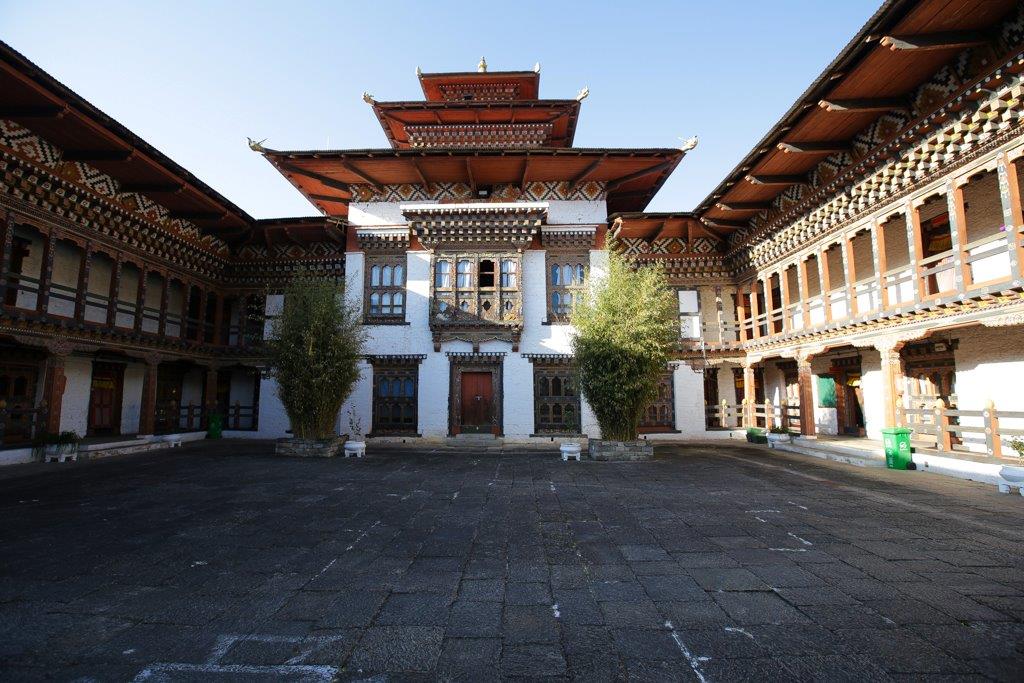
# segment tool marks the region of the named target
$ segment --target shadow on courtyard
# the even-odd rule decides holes
[[[5,679],[71,678],[181,680],[212,677],[325,680],[393,673],[466,680],[542,676],[586,679],[727,680],[749,677],[884,680],[890,677],[939,674],[1017,679],[1024,660],[1023,500],[988,487],[921,473],[865,470],[729,443],[662,446],[650,463],[562,463],[554,452],[484,454],[406,450],[380,451],[362,460],[285,460],[272,457],[272,444],[224,441],[34,474],[29,470],[0,479],[3,561],[0,565],[0,668]]]

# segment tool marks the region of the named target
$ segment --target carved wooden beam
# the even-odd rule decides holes
[[[836,99],[823,99],[819,101],[819,107],[829,112],[853,113],[884,112],[908,108],[908,101],[903,98],[886,97],[882,98]]]
[[[339,165],[371,186],[379,192],[383,192],[383,187],[381,183],[368,174],[360,170],[350,163],[340,159]]]
[[[184,183],[134,182],[124,182],[120,184],[120,191],[125,193],[130,192],[137,192],[146,193],[151,192],[174,193],[181,191],[184,187]]]
[[[805,141],[799,142],[794,141],[790,142],[782,142],[777,145],[778,149],[786,153],[819,154],[831,154],[851,151],[851,147],[848,143],[840,141]]]
[[[612,181],[607,184],[607,190],[610,192],[627,183],[654,173],[660,172],[674,165],[675,161],[671,161],[663,162],[619,178]]]
[[[745,177],[747,181],[755,185],[780,185],[787,186],[797,184],[802,184],[807,182],[807,175],[764,175],[752,174]]]
[[[278,165],[284,173],[300,175],[313,179],[330,188],[350,193],[352,192],[350,185],[342,181],[283,162],[279,161]]]
[[[751,201],[749,202],[721,202],[715,205],[719,208],[728,211],[757,211],[767,209],[771,207],[771,201]]]
[[[888,35],[881,38],[880,44],[894,51],[920,50],[920,51],[962,48],[986,44],[988,39],[982,31],[949,31],[945,32],[918,34]]]
[[[56,118],[64,114],[67,110],[65,106],[51,105],[9,105],[0,107],[0,118],[16,118],[20,119],[33,118],[37,119],[46,118]]]
[[[112,161],[119,162],[128,161],[134,154],[134,150],[122,150],[100,149],[89,150],[85,149],[69,149],[64,151],[61,157],[63,161],[97,162]]]

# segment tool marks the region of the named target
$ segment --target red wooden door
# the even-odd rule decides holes
[[[123,366],[117,365],[101,365],[97,363],[94,367],[91,387],[88,420],[88,433],[94,435],[115,435],[120,433],[121,401],[123,374]]]
[[[469,432],[486,433],[491,431],[491,409],[493,397],[492,374],[488,372],[464,372],[461,376],[461,432]]]

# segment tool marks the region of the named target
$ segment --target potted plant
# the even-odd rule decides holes
[[[1000,480],[998,484],[999,491],[1003,493],[1009,493],[1011,485],[1017,487],[1021,495],[1024,496],[1024,439],[1019,437],[1015,437],[1008,440],[1008,445],[1016,452],[1017,456],[1018,465],[1007,465],[1002,467],[999,473]]]
[[[337,280],[300,272],[286,286],[280,315],[274,319],[266,346],[270,375],[277,381],[277,393],[290,420],[292,438],[277,440],[276,449],[277,454],[308,457],[333,457],[342,450],[343,440],[337,432],[336,423],[340,411],[360,375],[359,363],[365,336],[358,307],[345,297],[343,285]]]
[[[756,444],[768,444],[768,439],[765,430],[761,428],[751,427],[746,429],[746,438],[748,442]]]
[[[572,436],[570,440],[561,443],[559,448],[563,462],[565,462],[572,458],[579,462],[581,455],[581,444],[579,440]],[[566,426],[569,431],[574,434],[578,434],[580,430],[578,417],[574,413],[573,417],[566,421]]]
[[[44,434],[40,436],[35,445],[35,449],[42,448],[42,461],[47,462],[62,462],[69,459],[73,460],[77,459],[78,446],[82,438],[74,431],[63,431],[57,434]]]
[[[773,446],[778,443],[789,443],[791,440],[791,433],[789,429],[781,425],[777,425],[770,428],[766,436],[769,444]]]
[[[361,420],[355,413],[354,409],[350,407],[348,415],[349,425],[349,429],[348,440],[345,441],[343,446],[345,457],[354,456],[361,457],[365,454],[366,446],[363,435]]]
[[[653,456],[653,442],[638,439],[638,427],[642,414],[657,397],[659,381],[668,366],[669,354],[678,340],[678,303],[674,290],[669,287],[663,268],[657,263],[629,261],[617,251],[615,243],[611,241],[603,253],[607,256],[607,272],[590,279],[589,286],[580,292],[570,316],[575,333],[572,340],[574,363],[580,389],[595,414],[601,435],[600,439],[589,439],[589,456],[599,460],[630,460],[647,459]]]

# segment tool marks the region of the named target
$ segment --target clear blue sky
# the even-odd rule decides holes
[[[247,134],[279,149],[387,147],[384,134],[361,94],[365,89],[381,100],[420,100],[415,71],[471,71],[484,54],[492,71],[530,69],[537,60],[542,64],[541,97],[570,98],[585,84],[592,93],[583,104],[575,142],[582,147],[668,147],[695,133],[701,140],[650,205],[651,210],[691,210],[771,126],[877,8],[881,0],[738,0],[731,2],[437,2],[285,2],[275,3],[0,0],[0,38],[258,218],[314,214],[316,210],[244,142]]]

